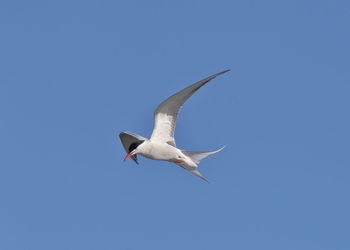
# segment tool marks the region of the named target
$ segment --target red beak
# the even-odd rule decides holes
[[[124,159],[124,161],[128,160],[129,158],[135,154],[136,153],[130,152],[129,155],[128,153]]]

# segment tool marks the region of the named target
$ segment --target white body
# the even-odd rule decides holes
[[[176,163],[176,164],[189,170],[193,169],[198,167],[196,163],[189,157],[187,156],[179,149],[166,143],[159,142],[155,142],[151,140],[147,140],[139,146],[137,152],[141,155],[148,158],[155,160],[160,160],[172,162]],[[181,163],[179,162],[175,162],[177,161],[181,161]]]
[[[206,78],[190,86],[171,96],[159,105],[154,114],[154,128],[150,139],[128,132],[123,132],[119,135],[124,147],[128,154],[125,158],[125,160],[131,157],[137,164],[137,154],[155,160],[160,160],[173,162],[201,178],[207,181],[200,173],[197,169],[200,160],[211,154],[221,151],[223,148],[215,151],[207,152],[194,152],[181,150],[176,147],[174,136],[177,115],[185,101],[190,97],[201,87],[214,78],[228,71],[228,70]]]

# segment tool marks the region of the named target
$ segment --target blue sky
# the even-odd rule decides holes
[[[349,151],[350,63],[350,5],[349,1],[68,1],[5,1],[0,2],[0,109],[1,113],[0,134],[0,249],[128,249],[234,249],[303,250],[350,249]],[[125,154],[116,135],[126,129],[149,137],[153,124],[152,113],[159,103],[171,94],[196,81],[229,68],[230,72],[213,80],[187,102],[179,117],[176,132],[177,145],[184,149],[198,151],[213,150],[226,144],[225,150],[202,161],[200,170],[212,183],[206,183],[173,164],[140,158],[139,167],[131,161],[122,162]]]

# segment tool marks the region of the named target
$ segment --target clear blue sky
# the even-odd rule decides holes
[[[0,2],[0,153],[0,249],[9,250],[114,249],[168,249],[313,250],[350,250],[350,156],[350,70],[350,1],[342,1],[133,1],[4,1]],[[229,68],[230,72],[213,80],[187,102],[178,119],[176,135],[178,147],[189,150],[212,150],[227,144],[225,150],[202,161],[200,170],[212,183],[208,184],[173,164],[140,158],[139,167],[131,161],[122,163],[125,153],[117,137],[119,132],[127,130],[149,137],[153,124],[152,113],[158,104],[171,94],[200,79]]]

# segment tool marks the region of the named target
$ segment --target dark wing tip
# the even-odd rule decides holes
[[[220,75],[221,75],[231,70],[229,69],[226,70],[219,73],[217,73],[206,78],[201,81],[200,80],[201,84],[198,88],[200,88],[202,86],[206,83]]]
[[[205,83],[217,77],[218,76],[223,74],[231,70],[229,69],[226,70],[219,73],[213,74],[215,75],[210,76],[203,80],[201,80],[205,82]]]
[[[229,69],[226,70],[216,74],[216,76],[223,74],[231,70]]]

